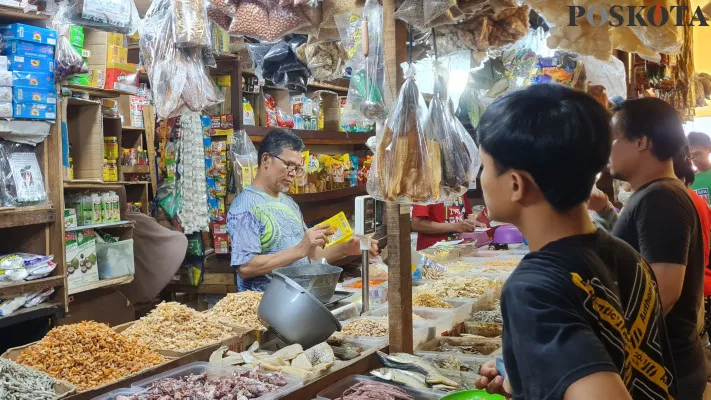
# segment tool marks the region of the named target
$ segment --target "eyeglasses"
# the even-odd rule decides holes
[[[270,155],[271,156],[281,161],[286,167],[287,173],[295,172],[298,174],[304,171],[304,167],[291,162],[285,160],[276,155],[269,153]]]

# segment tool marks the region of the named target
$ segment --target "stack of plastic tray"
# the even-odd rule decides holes
[[[247,369],[238,367],[225,367],[212,365],[207,362],[194,362],[145,379],[134,383],[131,386],[135,393],[142,391],[149,387],[153,383],[162,379],[169,378],[177,379],[192,375],[199,375],[206,372],[211,376],[217,377],[230,375],[237,371],[247,371]],[[298,389],[304,384],[302,378],[286,374],[283,374],[287,381],[287,385],[265,395],[257,398],[257,400],[275,400],[281,398]]]
[[[380,336],[359,336],[347,335],[340,333],[335,334],[346,343],[357,345],[361,347],[380,349],[388,344],[388,335]],[[430,334],[430,326],[424,323],[417,322],[413,324],[413,343],[416,347],[419,343],[424,343],[428,341]],[[342,323],[344,329],[348,324],[361,319],[370,319],[384,321],[387,325],[388,319],[381,317],[364,316],[360,317],[356,317]]]
[[[338,308],[331,311],[331,313],[335,316],[337,320],[342,322],[356,317],[360,315],[361,311],[362,304],[358,303],[350,303]]]
[[[473,300],[462,298],[457,298],[453,299],[442,299],[454,307],[450,309],[445,308],[413,307],[413,313],[422,317],[426,321],[413,321],[413,324],[418,323],[423,323],[429,325],[434,326],[434,336],[439,336],[450,330],[457,324],[466,320],[470,316],[472,308]],[[388,302],[381,306],[363,315],[382,317],[388,315]]]
[[[443,397],[447,393],[431,390],[424,390],[408,387],[391,382],[382,380],[374,377],[358,375],[352,375],[337,382],[328,387],[317,394],[317,400],[333,400],[340,399],[343,393],[349,388],[358,383],[365,381],[372,381],[385,383],[394,386],[398,387],[404,390],[416,400],[438,400]]]
[[[387,301],[388,282],[385,281],[377,285],[369,286],[369,295],[371,304],[380,304]],[[362,278],[353,278],[343,282],[338,285],[338,290],[348,291],[358,293],[362,293],[362,287],[357,288],[349,287],[354,285],[362,281]]]

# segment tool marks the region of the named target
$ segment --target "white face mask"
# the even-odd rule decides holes
[[[617,196],[620,203],[621,203],[625,205],[632,194],[634,192],[630,191],[627,191],[621,188],[620,189]]]

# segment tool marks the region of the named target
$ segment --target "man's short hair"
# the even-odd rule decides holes
[[[498,173],[511,169],[526,171],[531,175],[547,200],[553,208],[561,212],[570,210],[588,199],[597,174],[607,165],[610,154],[612,138],[609,112],[592,97],[584,93],[565,86],[553,84],[540,84],[507,94],[493,102],[484,113],[477,129],[480,146],[493,157]]]
[[[682,121],[676,109],[668,103],[660,99],[654,98],[642,98],[625,101],[614,109],[621,119],[621,125],[623,133],[627,139],[638,139],[646,136],[652,144],[651,152],[659,161],[666,161],[679,154],[687,143]]]
[[[286,150],[291,150],[299,152],[303,151],[305,147],[302,139],[291,131],[286,129],[273,129],[263,139],[258,150],[258,164],[261,165],[263,153],[279,156]]]
[[[711,149],[711,137],[701,132],[694,131],[689,133],[687,138],[689,146],[707,148]]]

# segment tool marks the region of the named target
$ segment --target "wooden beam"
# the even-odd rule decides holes
[[[157,173],[155,159],[156,161],[155,138],[155,117],[154,110],[152,105],[146,105],[144,108],[144,123],[148,156],[151,187],[154,198],[156,196],[157,190]]]

